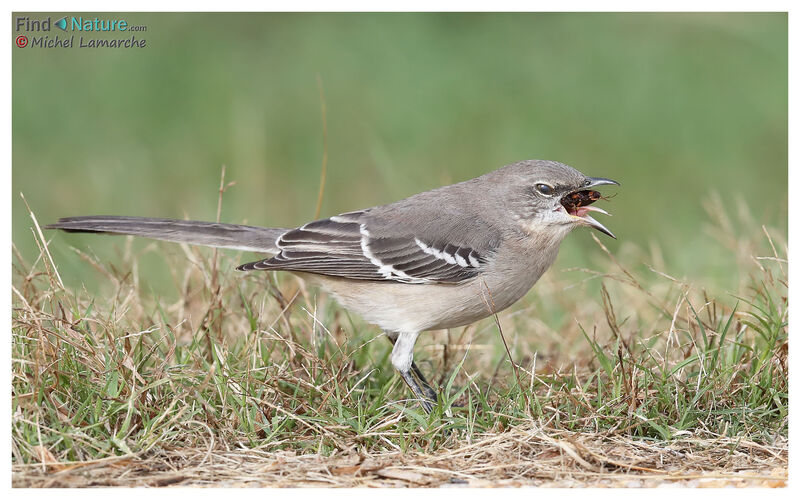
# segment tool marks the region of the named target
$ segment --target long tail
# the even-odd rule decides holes
[[[257,252],[278,253],[275,240],[288,229],[271,228],[186,220],[117,216],[81,216],[62,218],[56,223],[45,226],[46,229],[59,229],[69,232],[104,233],[132,235],[161,240],[207,246]]]

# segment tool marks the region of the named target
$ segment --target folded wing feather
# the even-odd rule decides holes
[[[281,270],[306,272],[359,280],[391,281],[409,283],[458,283],[478,276],[491,256],[491,249],[483,255],[476,250],[455,242],[432,241],[422,235],[408,234],[393,234],[381,228],[379,224],[371,224],[367,211],[352,212],[313,222],[285,233],[275,242],[280,252],[274,257],[240,266],[238,270]]]

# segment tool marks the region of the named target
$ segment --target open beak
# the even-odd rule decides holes
[[[615,185],[619,186],[620,184],[616,181],[607,178],[597,177],[587,177],[585,183],[585,188],[589,188],[598,186],[603,185]]]
[[[590,216],[584,215],[581,219],[589,226],[615,239],[617,238],[612,232],[599,222]]]
[[[617,238],[613,233],[602,224],[587,214],[590,212],[598,212],[606,215],[610,215],[606,211],[590,205],[602,197],[600,193],[591,189],[591,188],[602,185],[619,185],[619,183],[610,179],[598,177],[588,177],[581,188],[565,195],[561,200],[561,204],[570,216],[574,218],[579,219],[581,224],[591,227],[615,239]]]

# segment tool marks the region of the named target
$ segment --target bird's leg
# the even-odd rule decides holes
[[[412,391],[427,414],[428,413],[432,413],[434,404],[425,394],[423,390],[409,371],[401,371],[400,374],[403,379]]]
[[[432,389],[419,369],[413,361],[413,348],[419,333],[417,332],[408,332],[398,333],[392,332],[387,335],[394,345],[391,355],[391,360],[393,365],[398,371],[405,382],[419,400],[425,411],[430,413],[437,399],[436,392]]]
[[[418,383],[424,392],[427,398],[433,401],[437,401],[438,397],[436,392],[429,383],[421,371],[413,360],[413,351],[412,353],[412,360],[410,368],[412,375],[416,377]],[[399,335],[397,332],[387,332],[387,336],[393,345],[396,343]]]
[[[412,373],[417,379],[420,383],[423,390],[426,396],[433,401],[437,401],[438,397],[437,393],[431,386],[426,379],[416,364],[412,360],[411,369],[410,367]]]

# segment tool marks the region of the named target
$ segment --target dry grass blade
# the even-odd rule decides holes
[[[328,144],[327,115],[326,102],[322,78],[318,73],[317,82],[320,99],[322,127],[323,137],[323,148],[322,161],[320,175],[320,185],[316,205],[314,218],[319,219],[321,213],[323,197],[325,188],[327,172],[328,158]]]
[[[519,367],[514,361],[499,320],[491,291],[484,281],[483,286],[486,291],[488,298],[484,297],[484,301],[491,312],[499,333],[509,361],[512,367],[517,384],[517,386],[521,391],[523,387],[521,379],[519,375]],[[523,390],[521,393],[526,402],[526,408],[530,408],[530,402],[527,394]]]
[[[48,267],[48,271],[54,275],[60,287],[64,287],[63,282],[53,260],[48,247],[47,241],[44,237],[37,219],[34,213],[31,209],[22,193],[19,194],[25,204],[27,210],[32,221],[34,227],[37,244],[46,256],[47,260],[44,262]]]

